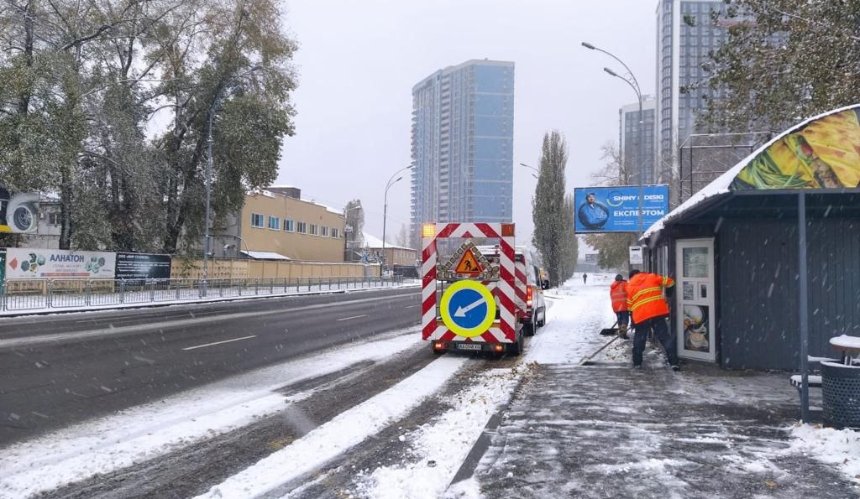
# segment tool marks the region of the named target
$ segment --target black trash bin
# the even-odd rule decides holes
[[[860,428],[860,366],[852,366],[829,362],[821,362],[821,369],[822,376],[823,420],[825,425],[837,428]]]

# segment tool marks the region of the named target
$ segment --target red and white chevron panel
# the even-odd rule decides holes
[[[422,238],[422,336],[424,340],[461,341],[500,343],[512,343],[516,341],[516,326],[518,316],[525,313],[525,274],[516,269],[514,244],[515,240],[513,224],[490,223],[436,223],[435,236]],[[472,238],[475,237],[498,238],[500,251],[500,280],[496,283],[491,283],[487,286],[498,299],[500,319],[484,334],[471,338],[462,337],[449,330],[437,316],[437,240],[448,238]],[[522,280],[519,279],[517,274],[522,274]],[[517,310],[521,307],[523,312]]]

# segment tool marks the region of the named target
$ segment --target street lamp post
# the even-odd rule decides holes
[[[208,123],[208,155],[205,172],[205,213],[204,246],[202,290],[203,297],[207,295],[208,278],[208,260],[211,249],[210,228],[211,180],[211,174],[213,166],[213,148],[212,125],[214,110],[214,106],[209,110]]]
[[[523,163],[519,163],[520,166],[533,170],[535,173],[530,174],[535,178],[539,178],[540,171],[536,168],[527,164]]]
[[[641,89],[635,76],[628,66],[620,59],[611,53],[586,42],[582,42],[582,46],[588,49],[601,52],[611,57],[623,66],[626,70],[629,78],[620,75],[608,68],[604,68],[604,71],[611,76],[621,79],[633,89],[637,97],[638,105],[639,129],[639,134],[638,155],[639,159],[638,172],[638,197],[637,224],[637,241],[643,233],[643,220],[642,216],[643,204],[643,173],[645,165],[644,162],[644,131],[643,102]]]
[[[397,171],[390,177],[386,185],[384,193],[383,231],[382,244],[382,253],[381,257],[382,261],[382,267],[383,277],[386,264],[385,252],[386,240],[387,214],[387,197],[388,191],[392,185],[399,181],[403,178],[401,174],[407,170],[412,169],[414,165],[410,165]]]
[[[244,245],[248,258],[251,258],[250,251],[244,239],[238,235],[228,234],[223,235],[227,237],[232,237],[236,239],[240,242],[240,245],[233,245],[231,244],[225,245],[225,257],[227,248],[235,246],[237,250],[237,259],[241,252],[241,246]]]

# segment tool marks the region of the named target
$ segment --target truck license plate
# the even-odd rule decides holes
[[[457,348],[463,350],[482,350],[482,345],[474,343],[462,343],[457,345]]]

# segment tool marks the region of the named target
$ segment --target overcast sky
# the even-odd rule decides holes
[[[513,215],[517,228],[517,244],[529,243],[532,234],[531,201],[536,184],[530,170],[519,166],[520,161],[537,167],[543,133],[556,128],[567,138],[570,159],[567,166],[567,191],[592,184],[590,174],[601,167],[601,145],[618,141],[618,108],[637,100],[629,85],[602,72],[604,66],[624,72],[609,56],[580,47],[583,40],[614,53],[631,67],[645,94],[652,94],[655,83],[655,12],[657,0],[603,0],[599,2],[558,0],[283,0],[285,29],[300,44],[294,60],[300,85],[292,96],[296,112],[296,135],[285,139],[278,183],[300,187],[303,198],[341,209],[350,199],[359,198],[365,209],[365,230],[382,238],[384,185],[394,172],[410,164],[411,87],[437,70],[472,59],[515,61],[514,162]],[[389,190],[387,233],[389,242],[410,219],[410,185],[406,177]]]

